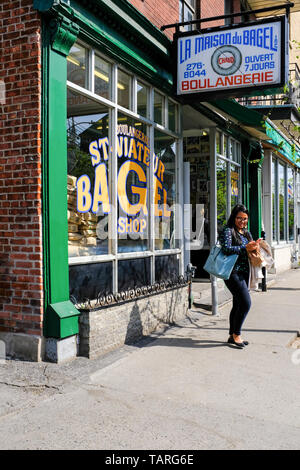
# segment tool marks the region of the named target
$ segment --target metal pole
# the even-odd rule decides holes
[[[263,276],[262,281],[262,292],[266,292],[267,291],[266,276],[266,267],[262,267],[262,272]],[[265,232],[266,231],[262,231],[261,234],[264,241],[266,239]]]
[[[210,179],[211,177],[210,184],[210,245],[211,249],[217,241],[217,189],[216,166],[216,144],[215,140],[216,136],[216,132],[215,128],[210,128]],[[218,315],[218,292],[217,279],[215,276],[211,276],[211,288],[212,310],[212,315]]]
[[[192,285],[192,279],[195,275],[196,267],[189,263],[187,266],[186,271],[186,275],[188,283],[188,308],[191,309],[193,304]]]

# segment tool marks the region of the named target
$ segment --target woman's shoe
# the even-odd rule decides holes
[[[230,335],[228,341],[228,343],[233,343],[234,339],[233,341],[233,337],[234,336]],[[249,342],[245,340],[243,340],[243,342],[245,346],[249,345]]]
[[[245,343],[243,342],[240,343],[236,342],[235,341],[232,335],[230,335],[228,339],[228,343],[231,344],[233,344],[239,348],[242,349],[246,346],[246,343],[248,344],[248,342]]]

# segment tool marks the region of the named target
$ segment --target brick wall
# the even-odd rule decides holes
[[[160,29],[162,25],[175,23],[179,21],[179,0],[129,0],[132,5],[136,8],[156,26]],[[224,9],[224,0],[195,0],[195,6],[196,18],[200,17],[202,18],[220,16],[225,14]],[[225,20],[219,20],[200,24],[203,29],[216,26],[223,25]],[[240,0],[232,0],[232,13],[240,12]],[[174,29],[169,29],[164,32],[171,40],[173,36]],[[235,22],[240,22],[242,18],[238,17],[232,21]]]
[[[156,26],[160,29],[163,25],[175,23],[179,21],[179,0],[129,0],[131,4],[141,12],[145,16]],[[169,29],[164,32],[171,39],[172,39],[174,31],[173,29]]]
[[[224,15],[224,0],[201,0],[200,5],[200,10],[201,18],[205,18],[219,16]],[[208,23],[202,23],[201,26],[203,29],[221,25],[224,24],[224,20],[220,20],[218,21],[212,21]]]
[[[13,332],[40,335],[42,324],[42,252],[41,229],[41,131],[40,93],[41,89],[40,36],[41,26],[38,14],[32,8],[33,0],[1,0],[0,7],[0,79],[1,89],[5,88],[5,96],[1,95],[0,102],[1,111],[0,118],[0,332]]]

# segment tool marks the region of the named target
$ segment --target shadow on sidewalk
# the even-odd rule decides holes
[[[243,332],[250,332],[271,333],[280,333],[295,334],[299,334],[299,330],[282,330],[262,329],[255,329],[251,328],[243,327]],[[205,330],[212,330],[210,331],[217,330],[221,330],[229,332],[228,331],[228,327],[226,328],[222,328],[206,327],[195,324],[192,322],[196,328],[202,329]],[[176,327],[180,328],[189,329],[193,328],[193,327],[177,325],[173,325]]]
[[[299,291],[300,289],[300,288],[296,288],[282,287],[269,287],[268,290],[275,290],[290,291]]]
[[[200,324],[199,323],[200,318],[195,321],[191,318],[187,316],[187,320],[194,326],[189,326],[177,324],[173,325],[179,328],[185,328],[189,329],[194,327],[199,329],[208,330],[219,330],[228,331],[228,327],[216,327],[217,323],[212,317],[210,325],[208,324],[204,325],[204,326]],[[299,334],[299,330],[285,330],[265,329],[261,329],[263,328],[257,329],[243,327],[243,332],[252,332],[273,333],[286,333]]]
[[[233,346],[226,342],[228,341],[206,340],[197,340],[190,338],[182,338],[178,337],[174,338],[164,337],[160,337],[148,345],[153,346],[168,346],[172,347],[193,348],[209,348],[224,347]]]

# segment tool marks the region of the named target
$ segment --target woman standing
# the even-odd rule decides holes
[[[249,343],[241,338],[241,329],[244,321],[251,307],[251,300],[248,287],[249,283],[249,265],[247,252],[257,249],[259,240],[255,242],[247,228],[249,213],[247,209],[244,205],[239,204],[234,207],[229,218],[226,226],[219,237],[223,252],[228,255],[233,254],[239,254],[238,258],[229,279],[224,281],[233,297],[233,305],[230,314],[230,326],[228,343],[233,344],[242,349]]]

